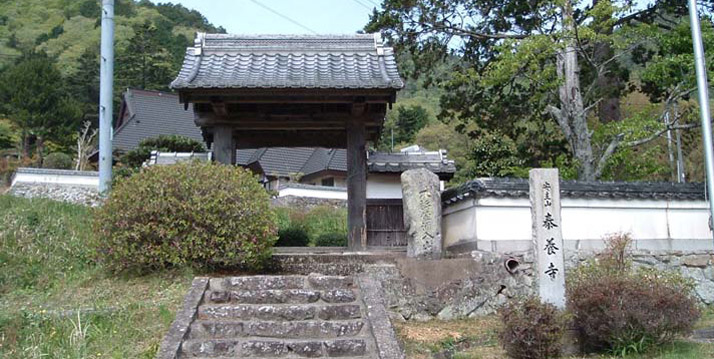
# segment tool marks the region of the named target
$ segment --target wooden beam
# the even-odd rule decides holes
[[[346,148],[346,134],[345,130],[286,131],[281,130],[279,131],[237,131],[235,136],[238,148],[242,149],[249,148],[272,147],[314,147],[337,148]]]
[[[224,118],[228,116],[228,113],[225,102],[215,100],[211,102],[211,105],[214,113],[217,117]]]
[[[304,114],[281,114],[277,115],[266,113],[249,112],[245,113],[241,113],[229,112],[227,116],[219,116],[212,112],[194,111],[194,122],[198,126],[238,125],[241,123],[252,123],[257,125],[264,126],[271,122],[281,124],[277,126],[289,126],[292,122],[299,126],[299,123],[306,123],[310,122],[317,126],[327,123],[345,123],[353,117],[346,113],[326,113]],[[365,126],[381,126],[384,120],[384,114],[370,113],[361,118],[361,121],[365,121]],[[250,125],[246,125],[242,127],[247,127]]]
[[[236,143],[233,134],[233,128],[229,126],[218,126],[213,129],[213,154],[216,161],[220,163],[234,165],[236,162]]]
[[[358,118],[352,118],[347,124],[347,183],[348,205],[348,245],[351,250],[362,250],[366,249],[367,242],[366,213],[366,174],[367,170],[366,151],[366,131],[363,120]]]

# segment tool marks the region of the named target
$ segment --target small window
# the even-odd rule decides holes
[[[334,187],[334,179],[333,177],[329,177],[327,178],[323,178],[321,181],[321,185],[323,186]]]

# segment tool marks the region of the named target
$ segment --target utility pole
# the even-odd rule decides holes
[[[100,194],[105,195],[108,193],[112,176],[112,126],[113,110],[112,106],[113,94],[114,37],[114,0],[102,0],[101,39],[100,80],[99,126],[99,190]]]
[[[698,96],[700,107],[700,112],[707,178],[707,187],[710,212],[710,224],[714,216],[714,150],[712,147],[712,136],[710,120],[710,114],[707,75],[705,64],[703,44],[701,35],[701,31],[697,8],[696,0],[689,0],[689,11],[695,59],[695,66],[697,78]]]

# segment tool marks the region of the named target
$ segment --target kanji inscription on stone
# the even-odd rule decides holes
[[[565,277],[561,215],[561,210],[558,169],[531,169],[529,176],[530,194],[534,251],[536,260],[538,290],[541,301],[551,303],[560,308],[565,308]]]

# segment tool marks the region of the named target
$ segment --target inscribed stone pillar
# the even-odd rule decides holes
[[[537,272],[536,278],[539,288],[539,294],[541,301],[550,303],[561,309],[565,307],[565,273],[564,263],[560,197],[559,182],[559,174],[557,169],[531,169],[529,175],[530,197],[532,218],[533,238]]]
[[[236,144],[233,135],[233,128],[230,126],[217,126],[214,128],[213,139],[213,154],[216,161],[220,163],[234,165],[236,162]]]
[[[440,259],[442,251],[441,220],[441,203],[438,176],[426,169],[421,168],[402,172],[401,177],[404,222],[407,234],[407,256],[412,258],[431,259]]]

